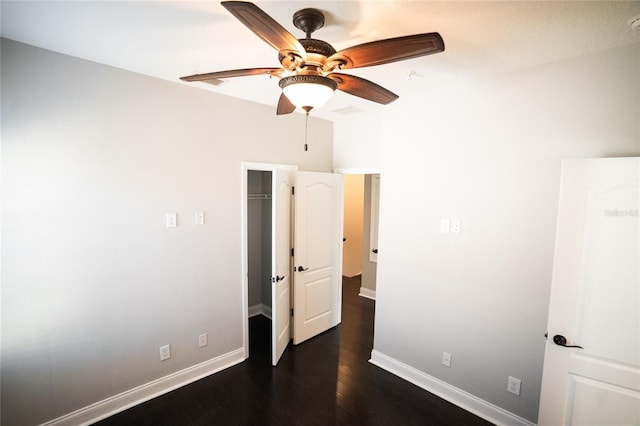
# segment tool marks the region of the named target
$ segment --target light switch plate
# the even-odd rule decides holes
[[[203,225],[205,222],[205,212],[203,211],[196,211],[195,216],[195,224],[198,225]]]
[[[169,228],[173,227],[177,227],[177,213],[167,213],[166,216],[166,227]]]
[[[454,234],[461,234],[461,223],[459,220],[455,220],[451,222],[451,233]]]

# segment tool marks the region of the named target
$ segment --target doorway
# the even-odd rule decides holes
[[[377,235],[378,227],[379,191],[380,173],[361,173],[343,172],[345,176],[345,201],[344,224],[344,252],[343,275],[350,278],[360,275],[360,296],[375,300],[376,296],[377,263],[378,241]]]
[[[273,318],[282,316],[273,312],[273,287],[272,283],[275,235],[275,218],[273,213],[276,194],[272,194],[276,170],[282,170],[293,171],[298,170],[296,166],[262,163],[255,163],[243,162],[241,168],[242,232],[241,236],[242,264],[241,278],[242,282],[242,318],[244,358],[248,358],[250,353],[249,346],[249,318],[261,316],[272,325],[269,335],[259,337],[266,337],[269,341],[273,340]],[[286,244],[290,244],[287,237]]]
[[[272,171],[247,170],[247,235],[248,267],[247,275],[248,285],[248,318],[261,314],[271,320],[271,291],[272,223]]]
[[[330,173],[298,171],[296,167],[271,164],[242,163],[242,284],[243,338],[245,358],[249,358],[249,315],[271,316],[272,365],[276,365],[292,339],[294,344],[299,344],[339,324],[341,311],[341,289],[343,177]],[[270,292],[265,286],[270,283]]]

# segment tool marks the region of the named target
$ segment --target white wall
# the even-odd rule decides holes
[[[379,236],[382,250],[379,256],[374,350],[414,368],[425,377],[434,377],[532,422],[537,418],[553,254],[561,158],[639,155],[640,151],[640,53],[636,45],[499,76],[482,78],[451,74],[436,83],[427,78],[389,107],[380,127],[380,165],[383,171]],[[439,233],[440,218],[461,219],[463,234],[456,236]],[[522,392],[519,397],[506,392],[508,375],[522,379]],[[336,159],[343,159],[351,149],[343,145],[349,142],[336,134]],[[352,161],[341,162],[340,167],[368,167],[352,155]],[[450,369],[440,364],[443,350],[453,355]]]
[[[380,145],[379,141],[380,133],[380,125],[381,119],[377,110],[375,112],[369,113],[356,113],[338,117],[334,121],[334,169],[353,168],[362,169],[375,168],[379,167],[380,163]],[[365,172],[360,169],[359,173]]]
[[[2,53],[2,424],[37,424],[243,347],[241,260],[241,161],[271,162],[298,165],[301,170],[332,171],[332,123],[312,118],[309,124],[310,152],[303,152],[303,135],[292,137],[304,124],[303,114],[276,117],[274,108],[238,100],[3,40]],[[165,212],[179,212],[179,227],[171,229],[165,227]],[[158,347],[171,343],[172,359],[160,363]],[[194,225],[195,210],[206,211],[206,225]],[[197,337],[206,331],[210,345],[198,350]]]

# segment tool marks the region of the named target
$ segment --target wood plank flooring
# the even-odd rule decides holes
[[[373,323],[375,302],[358,296],[360,278],[356,277],[343,279],[343,311],[342,324],[300,345],[289,347],[275,369],[270,362],[270,320],[261,316],[250,319],[250,357],[245,362],[144,403],[97,423],[103,426],[124,425],[322,425],[491,425],[485,421],[369,363],[370,354],[373,344]]]

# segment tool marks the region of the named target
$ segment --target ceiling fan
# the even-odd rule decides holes
[[[221,4],[249,29],[279,52],[280,68],[254,68],[223,71],[180,77],[184,82],[207,81],[233,77],[259,75],[267,75],[279,78],[279,86],[283,89],[277,107],[277,115],[292,113],[299,106],[308,114],[310,110],[321,105],[328,100],[336,89],[381,104],[387,104],[397,99],[398,95],[368,80],[352,75],[336,72],[344,69],[357,68],[378,65],[419,57],[444,51],[444,41],[438,32],[411,35],[375,41],[350,47],[337,52],[328,42],[311,38],[311,33],[324,26],[324,14],[318,9],[309,8],[300,10],[293,15],[293,24],[307,35],[305,39],[298,39],[253,3],[238,1],[223,1]]]

